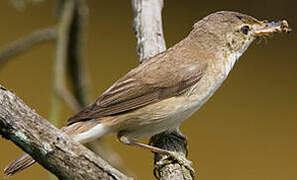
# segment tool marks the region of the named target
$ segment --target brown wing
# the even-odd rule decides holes
[[[200,80],[207,65],[196,60],[195,64],[188,62],[188,64],[181,61],[173,60],[168,62],[164,61],[157,61],[151,58],[150,62],[143,64],[132,70],[122,78],[116,82],[92,104],[88,106],[67,121],[68,125],[76,122],[108,116],[139,108],[149,104],[158,102],[163,99],[179,95],[185,92]]]

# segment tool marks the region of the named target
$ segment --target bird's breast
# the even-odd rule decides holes
[[[200,81],[192,87],[192,89],[186,94],[188,98],[189,99],[185,102],[188,102],[188,106],[184,106],[190,108],[188,109],[192,109],[195,111],[201,107],[214,93],[221,85],[223,82],[227,77],[229,73],[232,69],[236,61],[240,56],[241,54],[232,53],[225,55],[221,53],[218,53],[217,57],[216,55],[216,60],[210,61],[209,62],[208,67],[204,73],[204,74]]]

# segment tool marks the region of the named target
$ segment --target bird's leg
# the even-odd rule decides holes
[[[119,141],[123,143],[124,144],[129,145],[136,146],[150,150],[153,152],[162,154],[169,155],[170,153],[171,152],[157,147],[156,147],[142,143],[139,142],[133,139],[126,136],[118,136]]]
[[[129,145],[136,146],[150,150],[155,153],[158,153],[169,156],[164,158],[169,158],[167,157],[174,159],[172,160],[176,160],[181,166],[183,166],[190,171],[192,175],[194,174],[194,170],[191,166],[192,161],[187,160],[185,156],[181,153],[173,151],[170,151],[156,147],[149,145],[141,143],[133,139],[126,136],[120,135],[118,135],[118,140],[124,144]]]

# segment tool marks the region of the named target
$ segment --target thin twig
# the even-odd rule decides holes
[[[57,35],[57,40],[56,55],[54,63],[54,92],[52,98],[51,112],[50,117],[50,121],[55,125],[59,125],[58,121],[61,103],[59,99],[62,98],[74,111],[78,111],[81,107],[74,97],[69,91],[66,86],[66,70],[67,50],[69,37],[69,33],[74,11],[75,3],[74,1],[65,1],[65,2],[58,26]]]
[[[28,35],[28,36],[22,38],[11,43],[5,47],[0,51],[0,66],[3,66],[3,64],[7,63],[11,57],[15,56],[32,47],[38,44],[45,42],[46,42],[57,39],[56,38],[56,29],[55,27],[52,27],[48,28],[36,30]]]
[[[86,33],[85,32],[87,28],[88,11],[88,7],[85,0],[77,0],[75,4],[75,8],[70,28],[67,55],[68,53],[67,62],[67,67],[69,72],[75,98],[76,98],[81,108],[85,107],[90,101],[90,83],[89,77],[87,73],[85,64],[84,63],[85,58],[84,57],[84,48],[85,42],[86,36],[85,38]]]

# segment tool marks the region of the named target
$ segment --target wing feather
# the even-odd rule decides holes
[[[155,103],[167,98],[177,96],[187,91],[201,79],[208,64],[201,63],[197,63],[180,64],[180,61],[172,61],[169,63],[154,63],[154,61],[147,66],[148,62],[139,66],[131,71],[122,78],[116,82],[92,104],[88,106],[74,116],[69,119],[67,123],[71,124],[76,122],[89,120],[91,119],[114,115],[139,108],[149,104]]]

